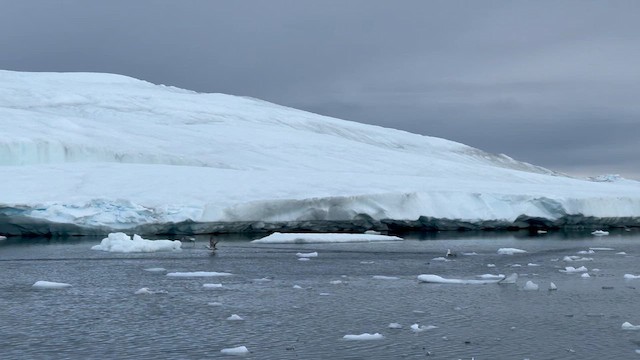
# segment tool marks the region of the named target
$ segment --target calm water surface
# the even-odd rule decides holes
[[[244,357],[250,359],[567,359],[640,359],[640,331],[621,331],[622,322],[640,325],[640,280],[623,280],[623,274],[640,274],[640,235],[631,232],[596,238],[587,233],[567,237],[552,233],[537,237],[516,237],[506,234],[450,238],[445,234],[428,240],[410,239],[400,242],[358,244],[256,245],[244,240],[223,240],[215,257],[204,248],[204,239],[194,246],[185,243],[181,252],[118,255],[89,249],[101,240],[84,238],[50,242],[44,239],[11,239],[0,242],[0,359],[188,359],[231,358],[219,350],[244,345],[252,352]],[[446,285],[417,283],[418,274],[434,274],[452,278],[472,278],[481,274],[520,273],[517,285]],[[170,271],[225,271],[234,276],[211,278],[175,278],[143,269],[161,267]],[[611,247],[616,251],[598,251],[586,256],[594,260],[569,263],[561,259],[591,247]],[[38,290],[31,287],[38,280],[71,283],[71,289]],[[383,340],[363,341],[343,341],[344,334],[383,333]],[[560,272],[565,266],[587,266],[590,279]],[[527,250],[527,254],[497,255],[497,248],[512,247]],[[445,254],[447,247],[460,254],[449,262],[431,260]],[[318,251],[319,257],[300,262],[295,253]],[[528,279],[540,285],[540,291],[526,291],[522,288]],[[409,327],[415,324],[438,326],[416,334]],[[144,286],[161,293],[137,296],[135,292]],[[223,283],[222,289],[205,289],[204,283]],[[225,320],[234,313],[242,317],[243,321]],[[558,286],[558,291],[547,291],[550,280]],[[394,280],[373,279],[377,275],[398,277]],[[403,329],[389,329],[389,323],[400,323]]]

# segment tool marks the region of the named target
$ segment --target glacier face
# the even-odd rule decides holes
[[[514,221],[521,215],[551,219],[574,215],[601,218],[640,218],[640,185],[636,181],[597,182],[575,179],[501,155],[494,155],[451,141],[317,115],[254,99],[218,94],[202,94],[110,74],[76,73],[21,73],[0,70],[0,164],[2,183],[0,190],[0,215],[87,227],[125,229],[141,225],[179,222],[306,221],[348,221],[364,214],[372,219],[417,220],[420,216],[467,221]]]

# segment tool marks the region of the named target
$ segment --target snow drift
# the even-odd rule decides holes
[[[622,219],[640,224],[640,183],[619,178],[614,182],[578,180],[501,155],[494,155],[456,142],[322,116],[250,98],[216,94],[202,94],[116,75],[89,73],[27,73],[0,71],[0,161],[2,184],[0,194],[0,233],[24,233],[40,224],[39,232],[65,225],[64,230],[107,234],[114,229],[130,229],[145,225],[179,223],[287,222],[308,221],[350,222],[355,219],[413,221],[419,218],[446,219],[472,224],[484,221],[513,222],[520,218],[555,220],[575,215],[590,219]],[[147,232],[178,231],[172,228],[148,227]]]

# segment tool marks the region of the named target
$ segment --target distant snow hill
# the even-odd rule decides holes
[[[140,233],[169,232],[207,232],[234,229],[240,231],[327,226],[332,230],[365,230],[401,226],[435,228],[530,226],[593,222],[629,225],[640,224],[640,183],[626,179],[608,182],[575,179],[501,155],[494,155],[456,142],[332,118],[248,98],[219,94],[203,94],[117,75],[90,73],[25,73],[0,70],[0,234],[53,233],[106,233],[114,229],[138,229]]]

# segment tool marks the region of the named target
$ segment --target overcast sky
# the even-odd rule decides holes
[[[615,173],[640,180],[640,1],[386,1],[368,0],[214,1],[88,0],[66,1],[0,0],[0,69],[24,71],[85,71],[118,73],[158,83],[200,91],[250,96],[326,115],[449,139],[570,174],[581,176]]]

